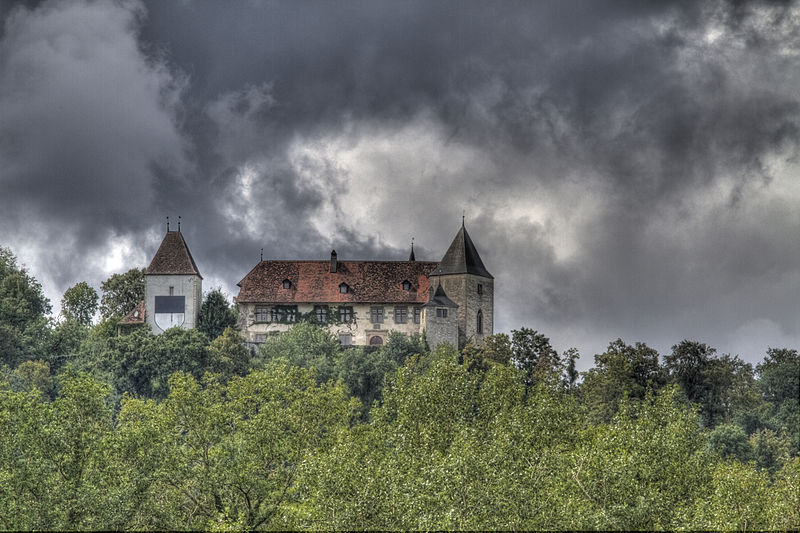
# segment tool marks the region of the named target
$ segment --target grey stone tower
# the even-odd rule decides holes
[[[171,327],[190,329],[196,326],[202,299],[202,278],[180,230],[180,223],[177,231],[170,231],[167,226],[167,232],[151,263],[145,272],[145,316],[146,322],[153,332],[158,334]]]
[[[431,284],[440,284],[449,298],[457,305],[458,329],[458,340],[459,348],[463,347],[469,340],[479,344],[486,336],[493,334],[493,312],[494,278],[485,267],[476,248],[469,235],[462,220],[462,226],[438,266],[430,276]]]

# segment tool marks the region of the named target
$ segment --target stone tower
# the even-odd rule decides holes
[[[430,276],[431,285],[440,284],[447,296],[457,305],[458,329],[458,344],[461,349],[469,340],[479,344],[486,336],[493,334],[493,310],[494,278],[485,267],[476,248],[469,235],[462,220],[462,226],[438,266]]]
[[[166,234],[152,261],[145,272],[145,321],[154,333],[158,334],[173,326],[188,329],[196,327],[202,301],[202,278],[180,230],[180,222],[177,231],[170,231],[168,225]]]

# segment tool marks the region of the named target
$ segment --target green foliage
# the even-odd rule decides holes
[[[669,372],[669,381],[679,385],[689,401],[700,405],[701,420],[705,426],[711,427],[731,419],[739,406],[752,404],[753,371],[751,366],[738,358],[725,355],[718,357],[714,355],[716,350],[701,343],[685,340],[672,347],[672,353],[665,357],[665,369]]]
[[[759,377],[758,386],[765,399],[778,406],[788,399],[797,399],[800,388],[800,357],[797,350],[791,349],[779,349],[769,348],[763,361],[756,366],[756,371]]]
[[[9,376],[9,383],[12,389],[21,392],[31,392],[36,390],[43,394],[45,398],[49,399],[53,397],[55,392],[55,383],[54,379],[51,375],[49,363],[39,360],[29,360],[20,364]]]
[[[83,281],[66,290],[61,301],[62,312],[66,319],[72,319],[85,326],[90,325],[93,317],[98,308],[98,296],[95,290]]]
[[[222,334],[216,337],[208,347],[207,362],[206,370],[220,375],[225,380],[235,375],[244,376],[250,368],[250,354],[245,346],[242,338],[237,331],[230,327],[227,327]]]
[[[725,458],[735,458],[742,462],[747,462],[752,458],[753,450],[744,431],[739,426],[731,424],[723,424],[716,427],[710,434],[708,442],[708,448]]]
[[[318,382],[324,382],[335,377],[335,368],[336,360],[340,347],[338,340],[326,330],[313,324],[302,322],[295,325],[288,331],[278,335],[267,338],[260,348],[257,364],[263,366],[272,361],[281,359],[294,365],[306,368],[315,368]]]
[[[581,390],[593,419],[599,422],[609,422],[616,413],[623,398],[642,400],[649,389],[657,389],[664,385],[665,377],[663,371],[659,365],[657,352],[643,343],[638,342],[634,345],[627,345],[620,338],[609,344],[606,352],[595,356],[595,367],[584,374]]]
[[[100,305],[100,311],[103,319],[108,319],[112,317],[122,318],[135,308],[144,298],[144,269],[133,268],[122,274],[114,274],[101,283],[102,294]]]
[[[237,324],[237,316],[235,311],[229,303],[227,299],[220,289],[214,289],[206,295],[201,307],[198,322],[197,329],[207,335],[212,341],[222,334],[228,328],[235,328]]]
[[[49,322],[45,315],[51,311],[50,303],[45,297],[40,284],[23,269],[17,265],[16,258],[10,250],[0,247],[0,362],[13,367],[26,359],[46,357],[50,334]]]
[[[513,363],[524,372],[526,385],[530,387],[534,382],[552,378],[558,371],[560,361],[557,352],[551,347],[549,339],[544,335],[528,328],[522,328],[518,330],[512,330],[511,346]]]

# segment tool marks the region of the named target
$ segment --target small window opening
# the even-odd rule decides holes
[[[292,283],[289,279],[285,279],[282,283],[283,289],[289,289],[292,287]]]
[[[174,286],[170,286],[169,289],[169,295],[172,296],[174,295]]]
[[[482,334],[483,332],[483,315],[481,310],[479,310],[477,314],[477,320],[476,329],[478,334]]]
[[[444,308],[437,308],[436,310],[436,314],[437,318],[447,318],[448,314],[448,309]]]
[[[349,286],[345,283],[343,283],[339,285],[339,292],[344,294],[349,292]]]
[[[477,294],[482,295],[483,293],[483,287],[481,283],[478,283],[477,286]]]
[[[402,282],[402,289],[405,291],[410,291],[411,289],[411,283],[408,281],[406,280]]]

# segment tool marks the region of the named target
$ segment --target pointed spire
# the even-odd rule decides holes
[[[410,255],[408,261],[412,262],[415,261],[414,244],[414,239],[412,236],[411,245],[411,250]]]
[[[179,231],[170,231],[168,230],[149,266],[144,273],[150,275],[196,275],[202,278],[191,254],[182,235]]]
[[[475,246],[467,232],[462,217],[462,226],[442,259],[439,266],[433,273],[433,275],[462,274],[466,273],[494,279],[485,267]]]

